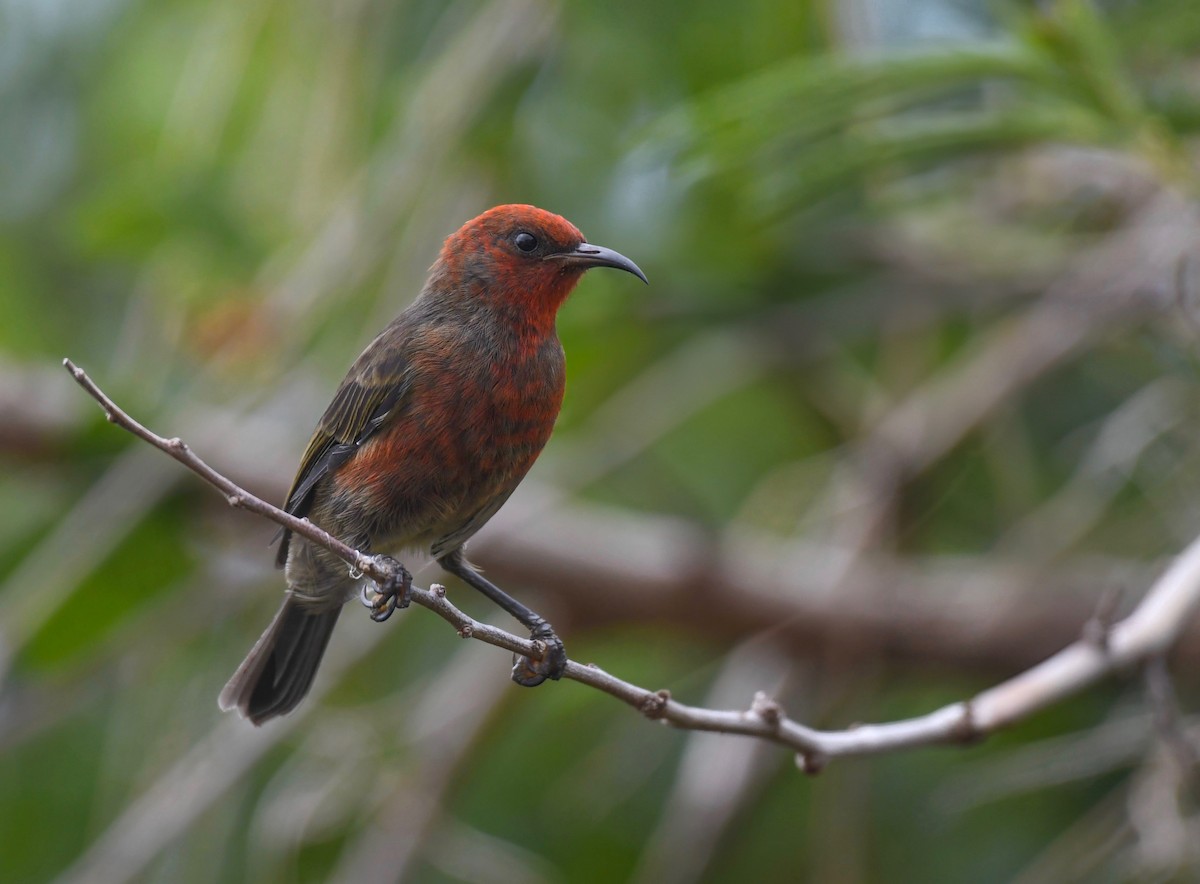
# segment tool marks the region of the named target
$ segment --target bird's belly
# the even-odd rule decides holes
[[[358,531],[376,552],[416,547],[425,550],[450,537],[456,541],[449,547],[442,543],[442,553],[460,545],[496,511],[528,471],[550,436],[557,408],[548,416],[508,413],[489,402],[490,408],[476,408],[475,418],[445,423],[415,413],[367,443],[336,477],[335,507],[346,521],[360,526]]]

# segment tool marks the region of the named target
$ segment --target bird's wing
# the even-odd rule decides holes
[[[306,515],[311,507],[313,491],[320,480],[346,462],[368,438],[402,409],[411,387],[410,366],[404,348],[396,347],[386,332],[376,339],[359,358],[339,387],[319,423],[302,458],[284,507],[288,513],[300,517]],[[286,563],[291,531],[283,530],[276,563],[280,566]]]

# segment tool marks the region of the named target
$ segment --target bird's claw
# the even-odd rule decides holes
[[[531,639],[541,642],[546,648],[540,660],[514,653],[511,677],[516,684],[527,687],[535,687],[547,680],[560,680],[565,670],[567,659],[564,644],[554,632],[549,623],[542,623],[531,631]]]
[[[388,619],[397,607],[395,596],[388,596],[373,587],[365,585],[361,588],[359,595],[360,603],[369,610],[371,619],[376,622],[383,622]]]
[[[360,591],[360,602],[371,611],[370,616],[373,621],[382,623],[387,620],[396,610],[409,607],[412,582],[412,574],[400,563],[389,556],[380,556],[376,560],[388,567],[389,576],[381,586],[375,587],[365,584]]]

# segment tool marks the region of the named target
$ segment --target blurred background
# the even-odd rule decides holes
[[[922,713],[1015,674],[1073,640],[1096,610],[1127,611],[1200,526],[1200,224],[1194,135],[1200,127],[1200,19],[1193,0],[868,0],[385,2],[378,0],[5,0],[0,7],[0,870],[4,881],[839,882],[1196,880],[1200,863],[1193,718],[1166,730],[1138,672],[1102,685],[978,746],[843,761],[810,778],[778,747],[657,727],[610,698],[570,682],[524,691],[507,682],[508,654],[468,641],[420,608],[376,626],[356,607],[343,619],[313,694],[295,715],[260,730],[218,712],[215,697],[279,602],[269,523],[238,511],[167,457],[111,427],[58,364],[69,354],[129,411],[267,499],[280,502],[312,427],[353,356],[414,296],[444,236],[491,204],[527,201],[558,212],[647,271],[649,289],[620,274],[589,274],[559,318],[571,379],[558,431],[532,475],[470,550],[493,578],[555,622],[573,657],[691,703],[742,709],[763,689],[805,723],[834,728]],[[1171,662],[1182,709],[1200,707],[1200,632],[1190,628]],[[475,615],[514,626],[453,582],[450,598]]]

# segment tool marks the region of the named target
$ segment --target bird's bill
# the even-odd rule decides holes
[[[571,251],[550,255],[546,258],[560,260],[568,264],[585,268],[602,266],[609,267],[629,272],[648,284],[648,279],[640,268],[630,259],[612,249],[584,242]]]

